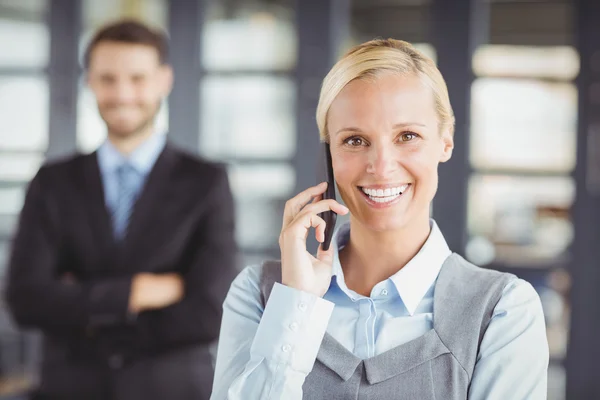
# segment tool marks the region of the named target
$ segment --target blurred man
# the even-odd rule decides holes
[[[124,21],[106,27],[97,33],[90,43],[85,56],[88,83],[96,98],[99,111],[108,128],[108,140],[91,155],[79,155],[43,166],[30,184],[11,255],[7,300],[15,320],[23,327],[40,329],[44,336],[42,372],[38,397],[45,399],[185,400],[206,399],[210,396],[213,372],[208,345],[218,337],[222,303],[235,273],[233,204],[225,169],[199,160],[171,147],[164,132],[155,131],[155,118],[163,100],[171,91],[173,75],[167,61],[168,45],[164,35],[136,22]]]

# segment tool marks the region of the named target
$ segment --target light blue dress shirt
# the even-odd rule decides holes
[[[120,153],[108,139],[100,146],[97,152],[97,159],[102,179],[105,199],[105,203],[110,211],[114,211],[118,199],[118,191],[117,168],[125,163],[129,163],[139,175],[138,186],[135,192],[139,194],[149,174],[166,144],[166,134],[159,133],[155,133],[127,156]]]
[[[276,283],[266,306],[262,306],[259,286],[260,266],[245,268],[233,282],[225,302],[212,396],[212,400],[273,399],[302,399],[302,384],[312,369],[323,337],[326,331],[360,359],[369,358],[421,336],[433,328],[433,302],[435,283],[443,262],[451,253],[435,222],[431,221],[431,233],[421,250],[404,268],[386,280],[375,285],[369,297],[362,296],[347,288],[337,253],[349,239],[349,224],[339,228],[334,239],[334,258],[331,284],[323,299]],[[494,310],[492,319],[482,340],[469,392],[469,400],[529,400],[546,399],[549,352],[541,303],[538,294],[528,282],[515,278],[508,283]]]

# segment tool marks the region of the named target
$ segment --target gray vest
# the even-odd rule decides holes
[[[303,399],[311,400],[324,399],[330,400],[369,399],[393,400],[397,399],[420,400],[441,399],[445,400],[466,399],[481,341],[491,319],[494,308],[501,296],[504,287],[515,276],[474,266],[457,254],[451,254],[443,265],[435,285],[433,329],[420,337],[368,359],[359,359],[326,332],[313,368],[303,384]],[[270,261],[263,265],[260,288],[264,305],[274,284],[281,281],[281,266],[279,261]]]

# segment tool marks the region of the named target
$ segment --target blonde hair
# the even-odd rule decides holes
[[[327,129],[327,118],[330,107],[335,99],[347,84],[356,79],[374,78],[385,72],[397,73],[403,75],[414,74],[423,80],[425,85],[432,88],[440,132],[447,130],[453,135],[455,121],[454,114],[450,103],[447,86],[443,77],[433,61],[407,42],[393,39],[375,39],[356,46],[349,50],[333,67],[324,79],[321,89],[316,115],[321,141],[329,142],[329,133]]]

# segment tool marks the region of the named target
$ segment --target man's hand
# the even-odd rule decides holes
[[[175,273],[163,274],[141,273],[134,276],[132,286],[129,304],[130,311],[134,313],[138,313],[142,311],[160,309],[169,306],[178,302],[183,298],[184,292],[184,285],[182,277]]]

